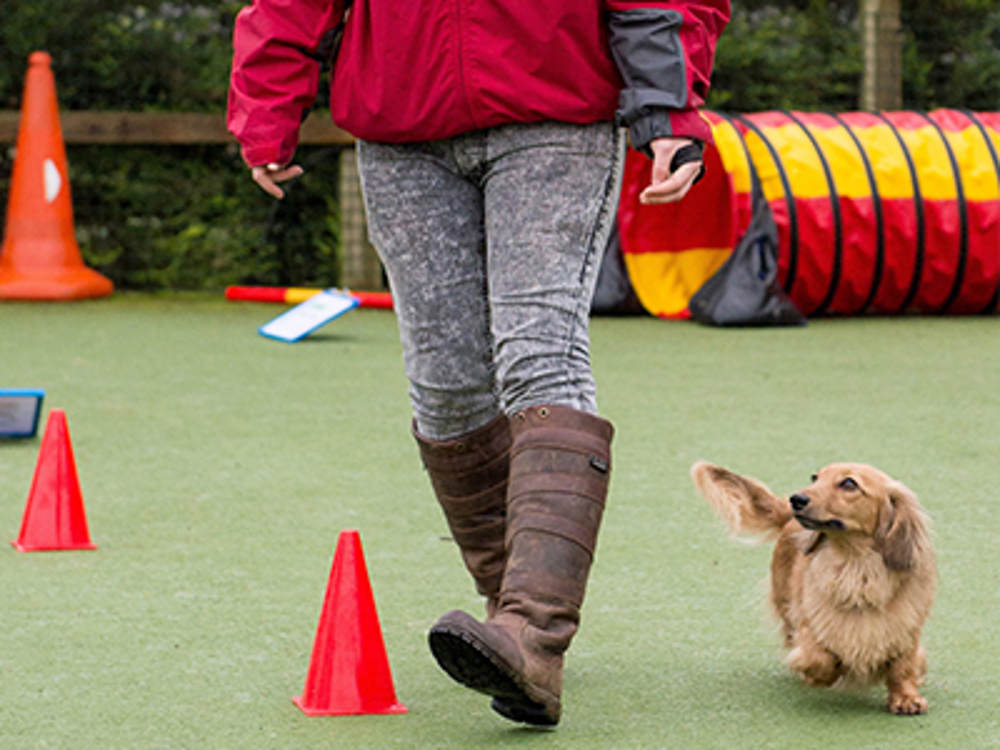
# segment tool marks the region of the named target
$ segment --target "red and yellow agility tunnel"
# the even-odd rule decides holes
[[[906,312],[971,314],[997,311],[1000,272],[1000,114],[939,110],[931,112],[843,113],[766,112],[748,115],[708,113],[716,143],[706,151],[707,175],[681,203],[664,206],[641,206],[637,197],[649,179],[650,161],[630,152],[619,213],[621,247],[632,285],[647,311],[662,317],[686,317],[689,299],[726,260],[751,220],[751,170],[756,173],[779,232],[778,274],[781,286],[805,315],[896,314]]]

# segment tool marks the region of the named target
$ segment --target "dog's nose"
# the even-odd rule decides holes
[[[810,503],[810,499],[802,493],[796,493],[790,497],[790,504],[795,512],[800,512]]]

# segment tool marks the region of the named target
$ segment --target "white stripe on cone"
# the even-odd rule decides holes
[[[62,186],[62,177],[55,163],[50,159],[46,159],[43,163],[45,199],[47,203],[52,203],[58,196]]]

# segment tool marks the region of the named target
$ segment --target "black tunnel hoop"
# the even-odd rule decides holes
[[[967,204],[958,163],[953,150],[941,126],[936,122],[925,112],[915,113],[924,119],[936,132],[946,152],[951,168],[956,191],[956,199],[959,209],[959,255],[954,274],[954,280],[950,291],[945,301],[936,312],[945,314],[958,297],[965,278],[968,261],[968,227]]]
[[[890,131],[895,137],[900,147],[907,165],[913,190],[916,230],[916,240],[914,269],[911,281],[906,297],[895,313],[904,313],[912,303],[919,291],[923,270],[925,251],[925,220],[923,206],[923,199],[920,189],[915,166],[912,156],[904,140],[892,122],[882,112],[876,112],[875,115],[887,125]]]
[[[849,123],[836,113],[826,113],[839,123],[854,143],[864,167],[872,197],[876,237],[876,252],[872,280],[868,294],[860,307],[854,314],[864,313],[872,304],[881,286],[885,267],[885,230],[881,196],[879,192],[873,167],[867,153],[860,140],[854,132]]]
[[[985,126],[975,113],[968,110],[963,109],[958,111],[965,115],[980,134],[990,155],[998,182],[998,201],[1000,201],[1000,157]],[[991,314],[997,311],[1000,300],[1000,274],[998,274],[997,287],[994,291],[993,297],[984,309],[979,314]]]
[[[732,116],[719,112],[714,113],[727,123],[737,134],[739,143],[745,158],[751,180],[751,184],[759,184],[759,177],[748,147],[734,120],[736,116]]]
[[[810,142],[820,162],[827,184],[834,226],[834,262],[830,280],[827,291],[822,301],[811,311],[806,313],[807,317],[825,312],[832,302],[837,292],[842,274],[843,260],[843,229],[839,195],[836,189],[834,178],[827,159],[815,137],[805,124],[790,111],[781,111],[785,116],[799,127]]]
[[[788,249],[788,263],[784,287],[785,293],[790,295],[796,279],[797,272],[799,245],[798,220],[795,200],[787,174],[782,164],[777,151],[759,128],[742,115],[733,115],[735,119],[756,135],[766,147],[774,163],[782,184],[788,212],[789,245]]]

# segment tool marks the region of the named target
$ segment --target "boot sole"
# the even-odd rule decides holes
[[[558,722],[548,715],[544,706],[532,700],[521,686],[512,669],[483,643],[465,631],[442,625],[435,625],[430,631],[428,637],[430,648],[439,665],[452,679],[469,688],[492,697],[492,709],[509,720],[540,726],[555,726]]]
[[[503,697],[494,696],[490,707],[497,713],[511,721],[544,727],[553,727],[558,723],[549,716],[542,705],[532,702],[525,703],[515,702]]]

